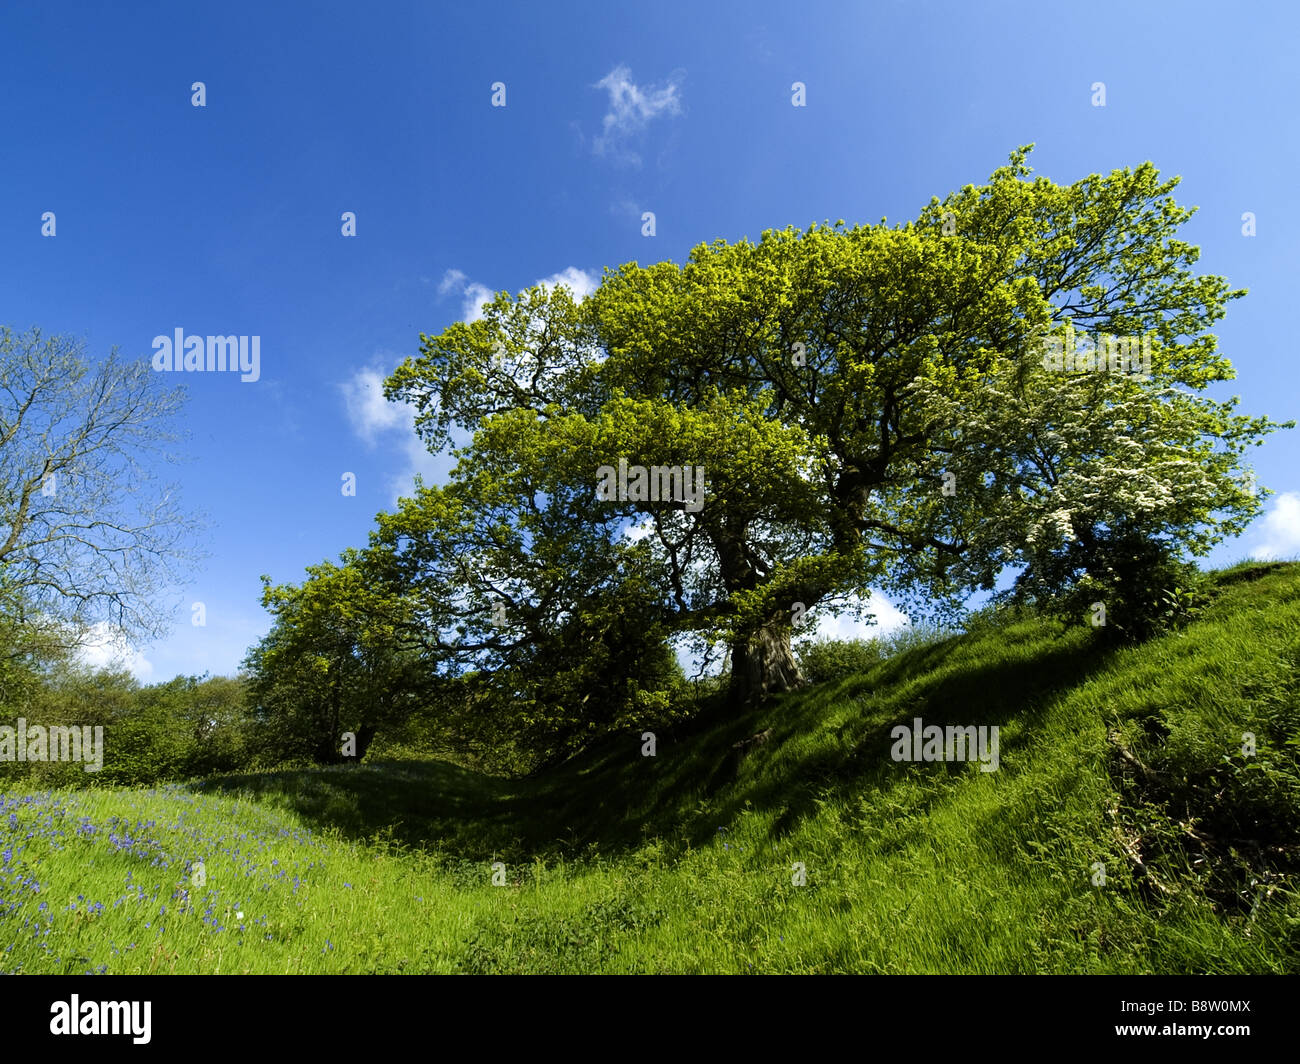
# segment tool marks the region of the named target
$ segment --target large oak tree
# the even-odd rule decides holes
[[[1061,186],[1030,173],[1023,147],[987,182],[932,201],[912,223],[765,232],[760,240],[697,246],[686,263],[630,264],[607,272],[598,291],[578,305],[561,289],[498,295],[480,320],[422,338],[422,352],[391,375],[385,393],[417,407],[417,430],[435,452],[469,435],[450,486],[421,490],[384,521],[374,543],[425,596],[425,647],[447,661],[543,642],[579,610],[611,618],[634,604],[648,633],[697,633],[730,646],[732,693],[742,699],[795,686],[801,679],[790,645],[793,624],[806,610],[881,586],[920,611],[950,606],[1011,568],[1034,574],[1055,554],[1081,543],[1078,566],[1103,566],[1106,543],[1135,533],[1195,554],[1244,527],[1260,507],[1238,473],[1241,452],[1276,426],[1202,394],[1208,385],[1234,376],[1210,329],[1240,292],[1191,270],[1199,252],[1175,236],[1189,215],[1149,163]],[[697,511],[680,501],[596,500],[599,470],[623,460],[630,466],[704,466],[707,500]],[[1107,335],[1146,344],[1151,373],[1055,372],[1044,365],[1044,344],[1062,342],[1067,330],[1104,346]]]

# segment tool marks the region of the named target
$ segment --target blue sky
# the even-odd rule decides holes
[[[296,582],[306,566],[358,544],[418,469],[434,477],[445,467],[420,452],[405,414],[380,400],[378,382],[429,335],[470,314],[484,293],[560,278],[581,291],[609,264],[683,259],[694,244],[817,221],[902,222],[936,196],[987,177],[1015,146],[1035,141],[1034,169],[1061,183],[1151,159],[1164,175],[1182,175],[1178,201],[1201,208],[1183,232],[1203,253],[1197,268],[1249,289],[1217,329],[1239,379],[1216,394],[1241,394],[1241,411],[1287,420],[1299,406],[1286,323],[1300,280],[1298,8],[1292,4],[799,3],[687,3],[642,4],[136,4],[7,3],[0,13],[0,323],[84,337],[91,353],[149,357],[155,335],[223,333],[261,337],[260,379],[250,383],[232,374],[175,374],[188,389],[183,501],[212,522],[198,544],[210,553],[183,595],[206,606],[205,628],[178,609],[175,633],[127,658],[138,677],[160,681],[177,673],[230,673],[266,627],[258,574]],[[1278,492],[1266,517],[1209,561],[1300,552],[1300,437],[1284,430],[1253,454],[1260,481]],[[341,235],[343,211],[356,212],[356,237]],[[806,107],[791,106],[793,82],[806,84]],[[56,236],[41,236],[44,211],[56,213]],[[655,212],[656,235],[642,236],[642,211]],[[343,473],[356,473],[356,497],[341,495]],[[493,82],[505,83],[506,107],[492,107]],[[204,82],[207,106],[192,106],[192,83]],[[1245,211],[1256,214],[1256,236],[1242,236]],[[1094,82],[1105,83],[1106,106],[1093,106]]]

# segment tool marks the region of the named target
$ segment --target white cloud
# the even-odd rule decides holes
[[[534,283],[550,288],[559,285],[567,286],[571,290],[576,301],[581,301],[594,292],[599,285],[601,279],[596,275],[584,270],[571,266],[559,272]]]
[[[419,474],[427,484],[442,483],[447,481],[455,460],[449,455],[435,455],[429,451],[424,442],[415,435],[413,419],[406,429],[402,444],[402,450],[405,457],[405,469],[391,479],[394,500],[403,495],[411,495],[414,477]],[[458,444],[453,432],[453,444]]]
[[[1281,560],[1300,556],[1300,493],[1286,492],[1275,497],[1273,507],[1264,517],[1261,529],[1262,541],[1251,553],[1251,557],[1258,560]]]
[[[85,665],[95,670],[124,668],[142,682],[148,682],[154,672],[154,666],[142,653],[132,648],[120,631],[115,629],[106,622],[98,622],[88,628],[85,640],[76,652],[76,658]]]
[[[817,618],[812,629],[805,628],[795,633],[797,645],[811,639],[865,640],[884,636],[910,625],[910,620],[880,593],[873,591],[866,602],[875,619],[871,621],[859,620],[850,615],[834,617],[820,610],[811,611],[808,616],[809,622]],[[702,657],[691,650],[683,636],[672,640],[678,661],[688,676],[694,677],[699,673]],[[717,676],[721,671],[723,662],[719,657],[704,674]],[[630,534],[633,530],[626,533],[632,540],[645,537]],[[864,600],[854,597],[859,602]]]
[[[479,320],[483,315],[483,307],[494,298],[495,294],[489,287],[475,283],[471,283],[465,287],[462,306],[462,319],[467,323]]]
[[[651,120],[661,115],[681,114],[680,87],[683,73],[676,70],[662,87],[638,86],[632,81],[630,68],[620,64],[593,86],[608,91],[609,108],[602,121],[602,133],[593,139],[593,150],[596,155],[635,165],[640,165],[640,156],[628,147],[628,143],[643,132]]]
[[[428,483],[444,482],[455,462],[449,455],[432,455],[414,432],[415,411],[408,405],[389,401],[383,396],[383,382],[389,373],[379,364],[373,363],[355,371],[339,388],[351,427],[366,444],[373,447],[383,436],[385,445],[400,450],[405,459],[404,468],[392,478],[393,499],[410,492],[414,476],[420,473]],[[464,271],[452,268],[445,272],[437,288],[440,297],[455,295],[462,299],[462,319],[468,324],[482,317],[482,308],[496,293],[484,284],[471,280]],[[598,276],[573,265],[533,283],[547,286],[566,285],[579,301],[594,292],[601,280]],[[388,356],[399,362],[401,356]]]
[[[455,294],[463,298],[461,319],[468,324],[483,318],[483,305],[495,298],[496,293],[486,285],[469,279],[465,273],[458,269],[448,269],[438,287],[439,297]],[[580,301],[595,291],[600,282],[600,276],[574,266],[569,266],[558,272],[533,282],[533,284],[551,287],[563,285],[571,289],[576,300]]]
[[[647,516],[641,522],[631,525],[624,530],[623,535],[630,542],[634,543],[648,538],[656,532],[653,520]]]
[[[817,617],[815,629],[816,637],[843,640],[870,639],[888,634],[910,625],[910,619],[878,592],[873,592],[866,601],[867,607],[874,616],[872,621],[860,620],[850,615],[835,617],[814,611],[813,615]]]
[[[449,457],[433,455],[415,433],[415,410],[406,403],[390,401],[384,398],[382,389],[387,373],[375,364],[357,370],[350,379],[339,385],[351,427],[368,446],[374,447],[382,435],[386,448],[399,450],[404,459],[402,470],[392,477],[390,486],[394,503],[400,496],[410,494],[415,474],[421,474],[428,483],[443,481],[454,462]]]
[[[377,434],[411,425],[413,420],[410,410],[403,404],[391,402],[383,396],[384,374],[376,368],[363,368],[355,373],[351,379],[339,386],[344,398],[348,417],[353,428],[366,444],[373,446]]]

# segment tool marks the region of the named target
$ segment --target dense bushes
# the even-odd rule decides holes
[[[103,766],[98,772],[86,772],[83,763],[68,761],[0,761],[0,781],[24,780],[39,786],[146,785],[244,768],[249,759],[249,735],[242,681],[225,678],[178,677],[163,684],[144,686],[124,672],[64,668],[23,687],[23,699],[6,698],[0,705],[0,724],[16,727],[21,716],[29,727],[84,726],[103,729]]]
[[[1102,638],[1111,642],[1137,643],[1183,625],[1197,614],[1207,601],[1205,575],[1192,563],[1182,559],[1175,545],[1128,527],[1113,529],[1084,529],[1077,537],[1059,549],[1039,555],[1022,573],[1013,589],[1000,597],[1006,601],[1033,604],[1038,610],[1070,623],[1092,623]]]
[[[841,640],[819,639],[796,646],[795,651],[804,678],[810,683],[817,684],[835,680],[866,671],[881,661],[887,655],[878,640]]]
[[[936,624],[909,624],[880,636],[862,640],[818,639],[796,645],[795,650],[804,678],[811,683],[822,683],[864,673],[883,661],[918,647],[927,646],[959,634],[959,630]]]

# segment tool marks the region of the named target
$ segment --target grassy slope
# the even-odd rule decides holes
[[[1300,972],[1300,898],[1296,886],[1300,713],[1300,565],[1241,566],[1220,576],[1220,594],[1203,618],[1183,632],[1129,651],[1100,651],[1085,628],[1063,632],[1033,619],[912,649],[859,676],[781,699],[740,719],[701,719],[688,734],[660,735],[657,757],[642,757],[636,734],[539,779],[492,780],[437,762],[228,777],[183,789],[5,794],[0,812],[0,971],[139,972],[597,971],[750,972]],[[976,765],[893,763],[889,728],[919,716],[927,722],[1000,726],[1000,771],[982,774]],[[737,761],[730,744],[770,726],[771,740]],[[205,883],[195,887],[186,862],[203,859]],[[507,886],[491,886],[491,862],[504,862]],[[1245,731],[1256,734],[1256,756],[1239,755]],[[806,886],[792,883],[795,862],[806,867]]]

